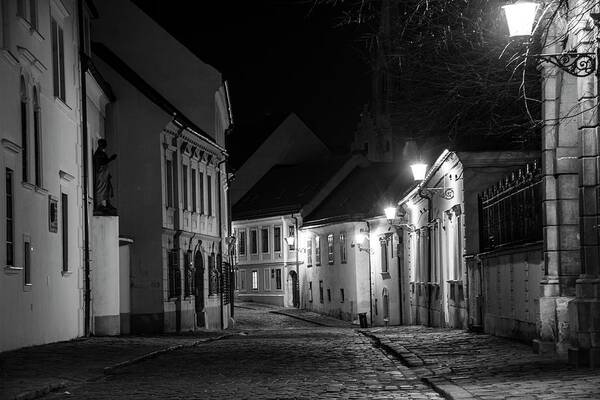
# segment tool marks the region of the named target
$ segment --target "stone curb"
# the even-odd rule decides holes
[[[233,336],[235,334],[226,334],[215,337],[197,340],[191,344],[184,344],[171,346],[166,348],[154,351],[132,359],[103,368],[103,375],[110,375],[115,374],[118,369],[138,363],[148,359],[154,358],[162,354],[182,348],[187,347],[192,347]],[[68,386],[66,382],[61,382],[57,383],[49,384],[39,389],[22,392],[12,398],[12,400],[33,400],[43,397],[52,392],[64,389]],[[90,378],[85,381],[92,381],[101,378],[102,376]]]
[[[358,332],[371,339],[375,345],[402,362],[420,376],[421,381],[428,385],[434,390],[445,398],[451,400],[457,400],[478,399],[471,394],[445,377],[436,375],[436,373],[426,366],[422,359],[402,346],[397,349],[384,342],[372,332],[364,330],[357,330]]]
[[[132,359],[116,364],[106,367],[103,370],[104,375],[109,375],[114,374],[116,370],[153,358],[165,353],[177,350],[182,348],[193,347],[201,344],[208,343],[213,341],[220,340],[233,335],[234,334],[226,334],[211,338],[201,339],[191,344],[184,344],[176,345],[154,351]]]
[[[321,322],[319,322],[303,317],[289,313],[284,312],[280,311],[269,311],[269,313],[277,314],[286,316],[298,319],[307,322],[315,324],[320,326],[331,327],[331,326]]]
[[[46,386],[39,389],[27,391],[21,393],[12,398],[15,400],[31,400],[39,398],[44,396],[50,393],[66,388],[67,386],[66,382],[55,383],[46,385]]]

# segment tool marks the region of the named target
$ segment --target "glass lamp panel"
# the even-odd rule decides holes
[[[513,4],[503,6],[509,30],[509,37],[531,36],[533,27],[534,27],[535,17],[537,13],[538,3],[527,1],[519,1]]]

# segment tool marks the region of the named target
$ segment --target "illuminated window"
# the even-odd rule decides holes
[[[258,272],[257,270],[253,270],[252,273],[252,290],[258,290]]]
[[[320,266],[321,264],[321,259],[320,240],[320,236],[316,236],[315,239],[315,264],[316,266]]]
[[[328,244],[328,264],[333,264],[334,262],[334,239],[333,234],[329,234],[327,238]]]

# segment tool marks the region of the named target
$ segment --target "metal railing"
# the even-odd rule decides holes
[[[542,208],[542,172],[538,162],[534,162],[521,169],[515,171],[510,175],[478,195],[479,210],[480,251],[488,251],[513,245],[535,242],[543,239]]]

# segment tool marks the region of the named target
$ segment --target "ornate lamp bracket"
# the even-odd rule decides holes
[[[446,200],[454,199],[454,190],[451,188],[434,187],[432,188],[424,188],[419,191],[419,195],[423,198],[431,199],[434,194],[438,193],[440,197]]]
[[[576,77],[586,77],[596,72],[597,53],[587,52],[589,53],[568,52],[557,54],[540,54],[531,56],[536,58],[540,61],[544,61],[552,64],[558,67],[562,70]]]

